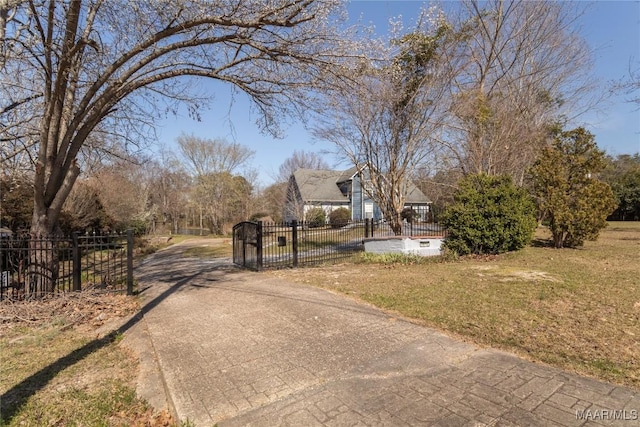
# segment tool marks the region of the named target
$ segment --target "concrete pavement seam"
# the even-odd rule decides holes
[[[170,413],[176,422],[180,422],[173,398],[167,383],[160,361],[157,350],[153,341],[152,336],[150,332],[144,314],[141,319],[144,326],[144,330],[146,331],[147,339],[151,348],[158,374],[162,383],[163,388],[166,402]]]

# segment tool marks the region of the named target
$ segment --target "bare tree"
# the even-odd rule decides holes
[[[413,175],[413,179],[418,188],[431,200],[430,210],[428,219],[437,222],[439,214],[443,213],[446,207],[453,202],[455,192],[458,188],[458,181],[462,178],[462,174],[458,168],[447,167],[442,165],[434,171],[429,168],[421,168]]]
[[[206,223],[212,233],[222,234],[225,223],[233,218],[233,207],[243,206],[237,198],[248,197],[252,187],[245,178],[238,176],[241,168],[245,167],[254,154],[252,150],[238,143],[231,143],[221,139],[208,139],[183,135],[177,139],[181,154],[185,161],[185,168],[190,172],[194,182],[192,194],[192,204],[196,206],[201,214],[201,224]]]
[[[334,143],[340,153],[360,168],[364,190],[378,205],[394,233],[400,234],[402,230],[401,212],[404,207],[409,180],[415,170],[433,157],[437,148],[436,138],[442,126],[446,111],[442,101],[447,92],[451,72],[456,64],[447,55],[450,43],[456,38],[443,16],[436,8],[422,11],[416,28],[405,31],[396,24],[395,35],[385,61],[362,64],[359,70],[354,70],[358,84],[344,88],[344,95],[330,97],[322,108],[320,119],[314,130],[315,137]]]
[[[636,64],[634,67],[634,58],[630,59],[628,77],[621,80],[612,82],[611,91],[615,93],[622,93],[630,97],[626,100],[631,103],[636,104],[637,108],[640,108],[640,62],[635,60]]]
[[[149,228],[157,213],[157,207],[151,204],[152,179],[153,169],[143,162],[135,163],[127,161],[120,161],[103,168],[89,179],[90,184],[96,191],[107,215],[115,221],[115,225],[120,231],[130,227],[136,228],[137,230]]]
[[[0,0],[0,69],[4,68],[4,65],[6,61],[7,53],[6,30],[9,23],[15,20],[18,11],[18,7],[22,0]]]
[[[177,140],[181,155],[186,160],[185,165],[193,176],[203,176],[207,174],[212,174],[224,172],[236,172],[241,166],[245,166],[248,160],[252,158],[255,152],[244,146],[238,143],[232,143],[222,139],[207,139],[194,136],[181,135]]]
[[[303,207],[301,204],[291,202],[298,199],[292,194],[286,194],[293,189],[288,184],[291,177],[296,170],[301,169],[317,169],[315,170],[329,169],[329,165],[323,157],[318,153],[295,150],[279,167],[278,174],[275,178],[275,183],[270,186],[263,192],[265,205],[268,207],[269,214],[274,218],[282,219],[284,217],[289,217],[302,218]],[[291,210],[290,214],[285,212],[285,209]],[[288,199],[290,203],[286,203]]]
[[[151,165],[152,172],[151,195],[152,204],[156,206],[159,213],[159,220],[164,224],[168,224],[171,233],[178,233],[178,223],[179,219],[186,216],[186,208],[188,201],[188,195],[192,181],[183,166],[175,156],[170,153],[162,146],[156,160]]]
[[[196,206],[200,212],[202,225],[205,225],[213,234],[224,234],[228,229],[231,223],[246,219],[249,214],[249,203],[253,189],[248,180],[239,175],[233,175],[227,171],[196,176],[192,191],[192,204]]]
[[[329,169],[329,165],[325,159],[320,154],[313,152],[309,152],[294,150],[291,156],[286,159],[280,166],[278,170],[278,174],[276,178],[276,182],[281,183],[287,182],[293,173],[298,169]]]
[[[123,123],[149,123],[160,108],[159,99],[166,99],[170,108],[178,102],[187,102],[195,115],[207,98],[193,95],[190,77],[212,78],[230,83],[250,96],[259,112],[260,124],[266,129],[277,133],[278,115],[298,106],[305,96],[304,90],[317,85],[324,73],[335,69],[335,65],[353,54],[338,33],[339,26],[332,23],[337,0],[313,1],[208,1],[140,2],[136,0],[26,0],[20,2],[4,1],[0,6],[3,58],[0,80],[2,94],[11,95],[0,100],[0,118],[4,138],[6,129],[15,129],[16,116],[29,118],[29,129],[36,132],[36,138],[28,139],[23,135],[12,136],[37,147],[35,183],[35,205],[32,229],[33,234],[51,234],[54,230],[60,210],[80,172],[77,157],[90,135],[101,127],[114,135]],[[123,132],[118,135],[127,141],[128,136]]]
[[[451,92],[450,121],[443,142],[465,173],[509,174],[521,185],[527,168],[531,165],[541,148],[549,142],[549,130],[555,123],[574,119],[597,102],[594,81],[590,76],[591,66],[591,50],[577,32],[577,21],[582,13],[582,7],[575,2],[491,0],[487,2],[466,0],[456,27],[461,36],[456,53],[460,66],[450,88]]]
[[[166,109],[171,112],[178,103],[186,103],[193,115],[212,97],[195,91],[195,78],[208,78],[226,82],[249,95],[258,111],[259,123],[264,129],[278,134],[279,116],[305,104],[310,88],[315,88],[343,62],[356,52],[339,33],[344,26],[335,24],[340,0],[264,0],[253,2],[242,0],[178,0],[169,2],[126,0],[5,0],[0,5],[2,60],[0,71],[0,139],[16,140],[15,147],[33,150],[35,166],[34,185],[34,208],[31,231],[35,235],[51,235],[55,231],[61,209],[81,171],[78,156],[92,134],[102,132],[111,139],[118,138],[125,143],[137,143],[142,140],[138,134]],[[35,286],[37,293],[51,291],[52,279]],[[43,262],[53,267],[56,260]]]
[[[283,219],[283,212],[286,201],[287,187],[287,182],[277,182],[268,186],[260,191],[256,198],[256,207],[257,211],[253,213],[260,213],[269,215],[275,222],[281,222]]]
[[[100,199],[97,186],[89,180],[85,180],[79,179],[65,202],[62,213],[62,221],[61,227],[67,231],[81,231],[106,232],[111,231],[112,222],[105,210]]]

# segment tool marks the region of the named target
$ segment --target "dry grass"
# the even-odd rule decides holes
[[[277,271],[271,274],[345,293],[484,346],[506,349],[530,359],[601,379],[640,388],[640,223],[611,223],[597,242],[588,242],[584,248],[556,250],[544,244],[549,236],[541,229],[536,244],[519,252],[492,257],[463,258],[457,261],[437,262],[433,260],[417,264],[354,263],[305,269]]]
[[[222,239],[218,238],[216,239],[211,239],[200,241],[192,241],[199,245],[195,246],[191,246],[185,249],[182,253],[183,256],[201,258],[230,258],[233,254],[232,239]]]
[[[139,311],[139,300],[135,297],[95,291],[86,291],[79,293],[70,293],[40,301],[18,301],[4,300],[0,304],[0,426],[63,425],[81,425],[166,427],[192,425],[188,422],[177,423],[166,410],[158,413],[145,402],[137,398],[135,392],[138,362],[128,349],[120,345],[121,335],[114,333],[104,334],[114,329],[128,316]],[[189,244],[181,254],[185,256],[211,257],[231,256],[230,239],[206,239],[189,236],[178,236],[172,239],[148,243],[139,254],[151,253],[163,247],[189,240]]]
[[[0,426],[43,425],[166,426],[176,425],[167,412],[157,413],[135,395],[137,360],[128,350],[119,344],[121,336],[113,333],[106,335],[100,330],[112,330],[110,326],[140,309],[137,298],[116,294],[84,292],[71,294],[42,301],[0,301],[0,379]]]

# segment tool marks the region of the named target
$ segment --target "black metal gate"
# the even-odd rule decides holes
[[[242,222],[233,226],[233,262],[243,267],[257,270],[261,269],[262,250],[261,231],[258,223],[250,222]]]
[[[345,224],[335,225],[330,224],[320,225],[294,221],[286,223],[242,222],[233,227],[233,263],[243,267],[259,271],[263,269],[293,267],[334,261],[351,257],[355,253],[364,250],[364,240],[375,235],[379,236],[394,235],[389,226],[374,223],[370,220],[360,221],[351,221]],[[404,227],[405,235],[418,236],[445,236],[447,231],[438,224],[422,222],[418,224],[411,223]]]

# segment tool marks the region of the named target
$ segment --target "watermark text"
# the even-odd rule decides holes
[[[585,410],[576,410],[576,419],[580,420],[597,421],[609,421],[613,420],[622,421],[633,421],[640,420],[640,416],[639,411],[634,409],[632,410],[625,409],[621,410],[603,409],[585,409]]]

